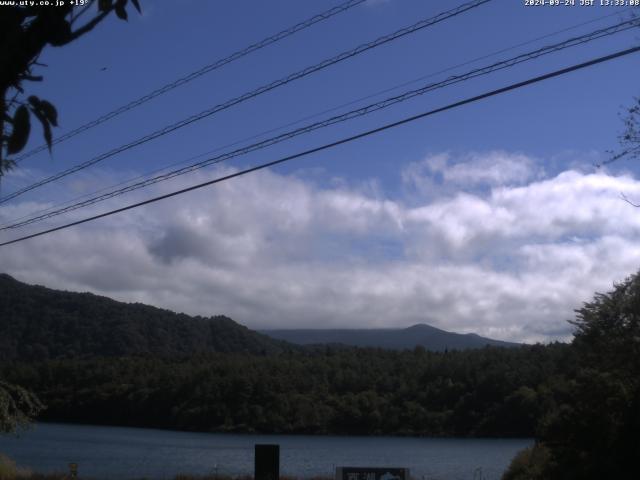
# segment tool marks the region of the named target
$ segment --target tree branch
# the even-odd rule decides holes
[[[616,154],[612,157],[594,165],[599,168],[612,163],[626,156],[631,154],[640,153],[640,145],[632,148],[626,149]],[[612,153],[614,152],[609,152]]]
[[[90,21],[71,34],[68,44],[73,41],[92,30],[114,9],[111,7],[106,10],[102,12]]]
[[[626,202],[634,207],[639,208],[640,208],[640,204],[637,204],[629,200],[627,196],[623,193],[621,191],[620,196],[625,202]]]

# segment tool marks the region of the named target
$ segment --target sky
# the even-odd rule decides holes
[[[640,211],[620,197],[640,200],[639,160],[623,160],[598,168],[619,146],[624,111],[638,95],[639,53],[434,115],[378,134],[134,210],[0,248],[0,270],[22,281],[59,289],[91,292],[127,302],[141,302],[194,315],[226,315],[251,328],[394,328],[426,323],[451,331],[524,342],[570,340],[575,309],[637,271],[640,265]],[[599,5],[526,6],[523,1],[496,0],[254,98],[0,205],[1,224],[171,166],[185,165],[333,115],[628,19],[629,9]],[[336,1],[261,1],[143,0],[141,16],[130,8],[128,23],[112,17],[72,45],[46,49],[40,58],[43,82],[27,84],[27,92],[55,103],[60,116],[54,138],[183,76],[340,3]],[[371,40],[460,5],[458,1],[371,0],[190,82],[19,164],[0,184],[1,196]],[[0,231],[0,242],[103,212],[326,144],[394,121],[638,44],[640,33],[637,29],[559,52],[505,70],[428,93],[398,105],[24,228]],[[43,143],[39,127],[35,125],[26,151]]]

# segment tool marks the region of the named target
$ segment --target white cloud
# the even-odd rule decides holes
[[[428,156],[421,161],[410,163],[402,172],[403,182],[424,194],[431,194],[435,189],[439,194],[443,191],[453,191],[461,188],[466,190],[481,187],[492,187],[504,185],[520,185],[532,179],[541,177],[543,173],[542,168],[536,165],[536,161],[523,154],[512,154],[502,151],[491,151],[484,153],[471,153],[453,158],[451,154],[443,153]]]
[[[432,181],[437,175],[456,185],[485,185],[480,189],[443,189],[418,203],[384,193],[381,187],[360,190],[340,181],[337,187],[320,187],[302,179],[264,171],[134,211],[0,249],[1,269],[24,281],[73,290],[90,291],[128,301],[140,301],[194,314],[225,314],[251,327],[392,327],[424,322],[455,331],[472,332],[507,340],[533,341],[567,337],[572,312],[597,291],[607,290],[640,266],[640,213],[619,198],[619,192],[640,196],[640,183],[629,175],[589,174],[569,170],[551,178],[540,178],[541,172],[524,156],[492,152],[455,159],[448,155],[433,156],[420,164],[423,171],[412,178],[416,163],[402,172],[404,180]],[[0,207],[0,222],[38,206],[32,201]],[[479,168],[490,159],[504,167],[500,172]],[[155,194],[179,188],[179,184],[155,186]],[[135,199],[152,195],[148,192],[134,195]],[[179,180],[185,184],[197,182],[193,178]],[[71,218],[88,214],[79,210]]]

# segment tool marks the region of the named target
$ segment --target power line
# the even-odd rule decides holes
[[[35,214],[42,214],[59,210],[65,205],[74,206],[80,200],[100,193],[161,172],[173,167],[184,164],[196,159],[243,143],[303,122],[341,109],[415,83],[477,62],[536,42],[617,15],[633,10],[632,8],[623,9],[576,24],[564,28],[484,55],[396,85],[319,112],[306,116],[280,126],[263,131],[233,142],[170,164],[162,167],[89,193],[84,194],[64,202],[17,217],[0,225],[0,230],[20,227],[17,222],[31,217]]]
[[[93,120],[55,139],[52,143],[52,146],[65,141],[85,131],[95,127],[111,119],[137,107],[159,96],[188,83],[208,73],[218,69],[243,57],[286,38],[317,23],[321,22],[361,4],[367,0],[349,0],[277,33],[238,51],[224,58],[218,60],[184,76],[157,89]],[[19,162],[49,148],[44,144],[15,158],[15,162]]]
[[[25,193],[91,166],[117,154],[155,139],[252,98],[299,79],[377,47],[436,24],[489,2],[493,0],[474,0],[429,18],[367,43],[282,78],[208,109],[126,144],[39,181],[0,198],[0,204],[4,203]]]
[[[234,178],[283,163],[344,144],[363,138],[430,116],[465,105],[562,75],[608,61],[640,51],[640,46],[637,46],[594,59],[513,84],[453,103],[442,107],[409,117],[327,144],[272,161],[234,173],[172,192],[100,214],[89,217],[73,222],[1,243],[0,247],[9,245],[92,221],[153,203]]]
[[[442,81],[429,84],[339,115],[334,116],[229,152],[153,177],[138,182],[61,208],[51,210],[47,212],[22,221],[18,221],[0,226],[0,230],[12,229],[35,223],[127,193],[163,181],[215,164],[268,147],[306,133],[340,123],[381,110],[423,94],[458,83],[514,66],[568,48],[580,45],[637,27],[640,23],[639,19],[632,19],[551,45],[547,46],[458,75],[452,76]]]

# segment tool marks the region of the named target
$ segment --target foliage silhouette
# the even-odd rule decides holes
[[[607,294],[597,293],[592,300],[576,311],[574,342],[571,347],[575,352],[577,371],[556,395],[557,405],[545,414],[538,428],[538,449],[544,449],[545,455],[523,455],[517,460],[520,474],[509,478],[518,479],[533,478],[583,480],[606,478],[626,479],[637,478],[637,460],[640,456],[640,444],[637,438],[640,427],[640,277],[637,273],[616,286]],[[537,477],[531,472],[541,472],[543,476]]]
[[[129,0],[87,0],[82,6],[75,6],[74,2],[66,2],[61,5],[3,6],[0,18],[0,62],[0,177],[16,165],[9,157],[21,151],[27,143],[31,130],[31,114],[40,122],[47,145],[51,150],[52,136],[51,127],[58,126],[58,114],[54,105],[47,101],[31,95],[25,99],[24,81],[43,81],[43,76],[33,74],[34,67],[43,66],[37,61],[43,49],[48,46],[61,47],[72,43],[90,32],[113,12],[119,19],[128,20],[127,7]],[[87,21],[79,25],[79,20],[91,10],[96,3],[98,8]],[[141,8],[138,0],[131,0],[131,4],[141,13]]]

